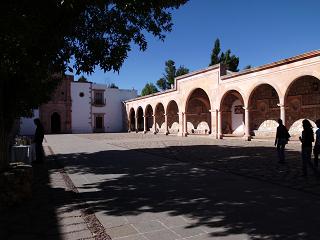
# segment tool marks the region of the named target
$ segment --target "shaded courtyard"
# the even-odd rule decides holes
[[[239,140],[228,140],[218,141],[205,137],[192,137],[184,138],[172,136],[131,134],[100,134],[47,136],[48,143],[56,155],[57,160],[63,162],[66,171],[77,188],[79,201],[86,201],[90,210],[94,213],[112,239],[286,239],[317,239],[319,231],[315,224],[320,218],[316,213],[320,210],[319,181],[310,173],[309,179],[302,179],[300,169],[299,143],[294,142],[290,143],[288,153],[288,164],[278,165],[275,150],[271,141],[260,141],[246,142]]]

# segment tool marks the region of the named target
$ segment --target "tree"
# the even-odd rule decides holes
[[[178,70],[177,68],[176,70],[175,63],[173,60],[169,60],[165,62],[165,72],[163,75],[163,77],[159,79],[156,83],[158,87],[162,90],[164,90],[169,89],[174,82],[175,77],[183,75],[189,73],[189,69],[183,66],[179,66]]]
[[[143,88],[141,92],[141,96],[144,96],[159,92],[156,86],[152,83],[147,83],[144,88]]]
[[[131,44],[137,44],[143,52],[148,47],[144,34],[149,33],[163,41],[166,33],[171,31],[172,27],[171,16],[171,9],[177,9],[188,0],[175,0],[159,1],[155,0],[141,1],[117,0],[112,1],[96,0],[89,1],[57,0],[38,1],[32,0],[25,0],[17,1],[5,0],[0,3],[1,9],[5,9],[0,17],[0,74],[1,78],[0,83],[0,171],[4,170],[8,164],[9,138],[15,119],[28,114],[30,110],[49,100],[51,95],[67,69],[78,74],[83,73],[91,74],[98,65],[103,71],[119,71],[131,48]],[[75,60],[71,64],[71,59]]]
[[[78,80],[78,82],[88,82],[87,78],[82,75]]]
[[[220,44],[220,40],[217,38],[215,41],[214,47],[213,47],[211,55],[211,60],[209,66],[211,66],[220,63],[224,65],[225,65],[228,70],[236,72],[240,70],[238,70],[239,61],[239,57],[238,57],[233,54],[231,54],[231,50],[229,49],[225,52],[221,52]]]
[[[119,88],[115,83],[111,83],[110,85],[109,83],[107,87],[110,88],[119,89]]]

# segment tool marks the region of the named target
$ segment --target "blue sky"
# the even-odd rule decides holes
[[[201,69],[208,66],[213,45],[215,39],[220,38],[222,50],[231,49],[232,53],[240,57],[240,69],[247,65],[257,66],[313,50],[320,49],[320,0],[231,0],[225,1],[205,0],[189,0],[189,2],[173,13],[173,22],[174,26],[172,32],[168,33],[164,43],[148,35],[148,49],[144,52],[140,52],[137,47],[133,47],[119,73],[109,72],[105,73],[97,69],[92,75],[87,76],[90,81],[109,84],[113,82],[121,88],[130,89],[137,89],[139,94],[141,90],[147,82],[156,82],[163,74],[165,61],[171,59],[176,62],[176,66],[183,65],[192,71]]]

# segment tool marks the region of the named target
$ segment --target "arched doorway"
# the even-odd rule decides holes
[[[190,95],[187,101],[185,115],[187,124],[186,125],[185,133],[192,134],[210,134],[211,118],[210,109],[211,109],[210,105],[210,101],[208,96],[206,92],[202,89],[200,88],[196,88]]]
[[[61,119],[60,115],[56,112],[54,112],[51,116],[51,133],[52,133],[56,134],[61,132]]]
[[[135,112],[133,108],[130,109],[129,118],[129,131],[135,131]]]
[[[145,113],[146,129],[144,130],[148,131],[151,131],[153,126],[153,110],[151,106],[152,105],[148,105],[146,108]]]
[[[176,133],[180,132],[179,131],[179,111],[177,103],[173,100],[171,101],[170,101],[167,107],[167,112],[166,110],[168,125],[168,130],[169,134]]]
[[[250,132],[252,136],[261,137],[275,137],[276,131],[278,125],[277,121],[280,117],[280,108],[278,105],[280,102],[280,100],[276,90],[271,85],[267,84],[261,84],[254,89],[251,94],[249,100],[249,105],[248,105],[250,113],[249,116]]]
[[[229,135],[243,136],[245,132],[244,131],[245,124],[244,123],[244,103],[243,99],[241,95],[238,91],[234,90],[231,90],[226,93],[222,99],[221,104],[220,110],[221,112],[221,120],[222,134],[226,135],[231,134]]]
[[[320,118],[320,82],[318,78],[311,76],[303,76],[293,81],[287,90],[285,98],[286,124],[289,130],[290,135],[295,137],[300,135],[302,131],[302,119],[309,119],[313,126],[315,127],[315,121]]]
[[[144,124],[143,111],[142,107],[138,107],[137,112],[137,131],[143,131],[144,129]]]
[[[156,132],[162,133],[166,133],[165,124],[165,111],[164,107],[162,103],[158,103],[156,106],[155,111],[155,116]]]

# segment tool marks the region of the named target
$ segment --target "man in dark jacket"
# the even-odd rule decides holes
[[[33,142],[35,143],[36,159],[35,163],[36,162],[40,163],[44,161],[44,155],[42,143],[44,138],[44,129],[39,119],[37,118],[38,119],[34,119],[34,123],[36,126],[36,130],[35,132]]]
[[[287,144],[290,137],[290,133],[289,135],[287,128],[283,125],[283,123],[281,119],[278,119],[278,123],[279,125],[277,128],[275,143],[275,146],[277,146],[277,150],[279,158],[279,163],[285,163],[285,145]]]

